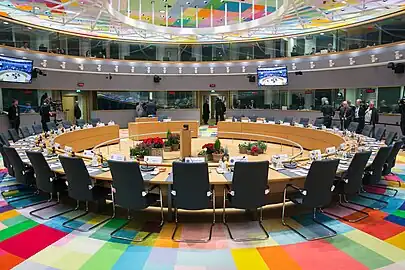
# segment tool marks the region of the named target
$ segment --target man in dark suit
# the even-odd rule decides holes
[[[17,131],[17,133],[19,132],[20,120],[20,109],[18,105],[18,100],[14,99],[13,98],[12,104],[9,108],[8,112],[8,116],[11,127]]]
[[[150,116],[151,115],[156,116],[157,110],[157,108],[155,102],[151,100],[151,101],[148,102],[146,106],[146,116]]]
[[[324,125],[327,127],[325,128],[330,128],[332,123],[332,119],[335,114],[335,112],[332,106],[330,105],[328,100],[326,100],[325,99],[324,104],[321,109],[321,112],[323,113],[324,121]]]
[[[342,106],[340,109],[340,113],[339,113],[341,124],[342,130],[346,130],[351,122],[353,118],[353,112],[347,101],[343,101]]]
[[[354,121],[358,123],[359,123],[356,133],[360,134],[362,131],[364,127],[365,123],[365,109],[366,111],[364,104],[363,104],[361,99],[357,99],[356,101],[356,105],[354,109]]]

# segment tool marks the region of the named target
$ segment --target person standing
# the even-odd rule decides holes
[[[342,104],[339,115],[340,116],[341,126],[342,130],[346,130],[351,122],[353,117],[353,112],[349,105],[347,101],[343,101]]]
[[[357,99],[356,101],[356,105],[354,111],[354,121],[358,123],[359,123],[356,133],[360,134],[362,131],[364,127],[365,123],[365,108],[363,104],[361,99]]]
[[[18,135],[20,123],[20,109],[18,105],[18,101],[17,99],[13,99],[12,104],[9,108],[8,113],[9,122],[10,122],[12,128],[16,130]]]
[[[50,109],[50,102],[49,98],[46,98],[40,108],[40,112],[42,127],[45,132],[49,131],[46,123],[49,122],[50,122],[50,118],[51,114]]]
[[[146,106],[146,115],[149,116],[156,116],[157,110],[157,109],[156,105],[154,101],[150,100]]]
[[[136,117],[140,118],[143,117],[144,112],[142,103],[140,102],[139,102],[136,107]]]
[[[77,120],[81,119],[82,115],[82,113],[78,103],[78,101],[76,101],[75,104],[74,110],[74,114],[76,121],[77,124]]]
[[[335,112],[332,106],[330,105],[328,100],[326,100],[325,99],[324,104],[321,109],[321,112],[323,113],[324,121],[324,125],[327,127],[325,128],[330,128],[332,123],[332,119],[335,114]]]
[[[223,111],[223,105],[220,99],[219,98],[218,96],[216,99],[215,107],[216,123],[217,124],[220,119],[223,114],[222,109]]]
[[[208,123],[210,111],[209,108],[208,98],[207,101],[206,99],[203,105],[203,121],[206,126]]]
[[[220,121],[225,121],[225,118],[224,118],[226,110],[225,99],[223,100],[221,100],[221,104],[222,108],[220,117]]]
[[[374,136],[375,127],[379,120],[379,115],[377,110],[374,105],[374,102],[372,101],[371,100],[369,106],[365,112],[365,122],[368,123],[373,126],[373,134]]]

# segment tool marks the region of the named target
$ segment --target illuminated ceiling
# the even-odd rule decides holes
[[[369,21],[379,17],[396,13],[405,10],[405,0],[302,0],[244,0],[236,1],[214,0],[65,0],[5,0],[0,3],[0,15],[33,25],[91,37],[97,37],[130,41],[147,42],[190,43],[217,42],[226,42],[252,40],[307,34]]]

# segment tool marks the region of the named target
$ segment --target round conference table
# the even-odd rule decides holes
[[[284,125],[261,123],[218,122],[218,133],[217,137],[222,139],[243,140],[257,140],[266,141],[269,143],[278,144],[282,143],[288,145],[288,141],[283,141],[283,138],[295,143],[290,143],[293,147],[297,144],[301,145],[303,149],[309,150],[320,149],[323,153],[327,147],[338,147],[345,143],[346,145],[357,144],[357,141],[349,138],[345,138],[340,132]],[[76,156],[87,159],[89,164],[91,158],[84,156],[82,152],[87,149],[92,149],[97,151],[95,147],[102,148],[112,144],[116,144],[120,142],[120,130],[118,125],[103,126],[76,130],[57,135],[53,139],[55,143],[60,145],[60,148],[55,151],[59,154],[63,154],[65,145],[71,147]],[[270,188],[269,203],[280,203],[282,200],[282,193],[286,184],[293,184],[300,187],[303,187],[306,175],[297,175],[293,176],[282,173],[269,167],[268,182]],[[171,211],[171,199],[170,190],[172,181],[168,181],[171,170],[171,166],[156,164],[152,166],[166,166],[165,171],[159,173],[147,182],[152,185],[157,184],[161,186],[164,194],[168,197],[167,204],[170,215]],[[231,180],[227,179],[214,168],[218,164],[210,164],[209,182],[219,191],[215,194],[221,194],[225,185],[231,184]],[[104,171],[91,177],[101,185],[109,187],[113,180],[110,171],[104,168]],[[149,133],[151,130],[151,122],[145,122],[141,123],[137,123],[137,133],[131,136],[142,139],[141,132]],[[306,163],[309,157],[298,157],[295,161]],[[63,168],[50,168],[59,174],[64,174]],[[177,122],[173,125],[180,129],[183,125]],[[161,137],[165,137],[166,130],[163,131]],[[338,173],[345,172],[339,168]],[[159,124],[168,124],[158,122],[155,126]],[[145,129],[141,126],[145,124]],[[173,132],[178,132],[174,128]],[[268,160],[267,156],[263,159]],[[34,143],[31,139],[31,145]]]

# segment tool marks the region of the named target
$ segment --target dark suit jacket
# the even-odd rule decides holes
[[[10,121],[12,121],[19,120],[20,118],[20,110],[19,106],[16,107],[12,105],[12,106],[9,107],[8,112],[8,117]]]
[[[352,107],[347,107],[345,113],[345,108],[343,107],[341,107],[339,115],[339,116],[342,121],[345,117],[347,121],[348,120],[352,121],[354,117],[354,113],[352,109],[350,108]]]

